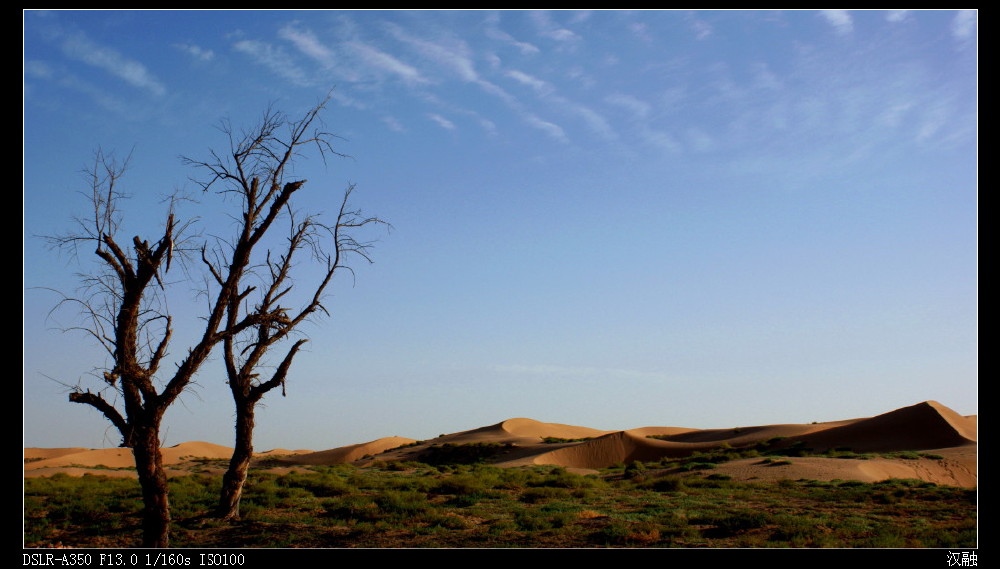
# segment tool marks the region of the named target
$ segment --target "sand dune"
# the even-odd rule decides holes
[[[232,453],[232,448],[227,447],[211,443],[198,441],[182,443],[174,446],[161,449],[164,463],[168,465],[177,464],[188,458],[206,458],[227,459],[231,457]]]
[[[282,457],[290,455],[307,454],[315,452],[316,451],[305,449],[292,450],[288,449],[279,448],[257,453],[255,452],[255,456],[262,457]]]
[[[289,464],[310,465],[332,465],[357,461],[371,455],[376,455],[395,448],[415,442],[414,440],[401,437],[385,437],[374,441],[322,451],[299,454],[290,457],[286,457],[281,461]]]
[[[791,424],[703,430],[649,427],[619,432],[588,441],[541,453],[531,458],[533,464],[550,464],[578,468],[602,468],[621,462],[656,460],[665,457],[683,457],[724,444],[737,448],[778,438],[784,439],[783,445],[788,446],[800,441],[815,451],[845,447],[858,452],[880,452],[914,450],[929,450],[976,445],[976,421],[965,418],[937,402],[929,401],[869,418],[811,424]],[[877,470],[874,462],[856,461],[865,463],[859,471],[875,477],[906,472],[921,478],[911,471],[912,462],[894,466],[892,462],[883,462]],[[967,482],[969,478],[963,474],[955,477]],[[838,459],[840,468],[849,462]],[[652,434],[661,435],[656,439],[647,438]],[[817,464],[828,459],[816,458]]]
[[[628,431],[621,431],[577,444],[569,444],[557,449],[539,454],[533,457],[531,462],[535,464],[548,464],[578,468],[601,468],[619,463],[656,460],[668,456],[685,456],[691,454],[692,449],[682,444],[674,444],[638,435]]]
[[[54,458],[65,455],[79,453],[90,449],[80,447],[74,447],[70,448],[24,448],[24,460],[38,460]]]
[[[934,454],[941,458],[912,460],[904,459],[875,458],[862,460],[813,457],[799,457],[786,459],[788,464],[765,463],[758,458],[739,460],[718,465],[712,472],[728,475],[737,480],[746,481],[778,481],[783,479],[838,480],[854,480],[873,482],[894,478],[918,479],[939,484],[964,487],[974,487],[978,486],[977,473],[977,458],[974,450],[966,454],[948,452],[952,449],[936,449]]]
[[[513,418],[494,424],[422,441],[401,437],[387,437],[368,442],[315,452],[277,449],[256,455],[261,459],[277,457],[284,467],[417,460],[432,446],[478,443],[498,443],[505,446],[493,462],[499,466],[554,465],[573,469],[594,470],[622,463],[684,457],[724,445],[737,448],[765,442],[787,446],[799,444],[818,452],[828,449],[847,448],[857,452],[932,451],[933,458],[909,459],[878,456],[864,460],[808,456],[791,458],[776,467],[759,459],[739,460],[721,464],[714,471],[744,480],[771,480],[805,478],[822,480],[847,479],[874,481],[890,478],[915,478],[945,484],[973,487],[978,483],[977,415],[963,416],[936,401],[927,401],[872,417],[811,424],[781,424],[719,429],[695,429],[680,427],[643,427],[616,432],[556,423],[546,423],[526,418]],[[134,463],[129,449],[29,449],[25,449],[25,476],[49,475],[58,471],[76,475],[87,472],[123,476]],[[231,448],[204,442],[190,442],[163,449],[164,461],[174,476],[192,472],[183,466],[195,458],[229,459]]]
[[[86,449],[73,453],[64,453],[50,458],[24,463],[25,470],[33,470],[45,468],[74,467],[92,467],[125,468],[134,466],[134,460],[130,449],[120,448],[112,448],[108,449]]]
[[[526,437],[545,438],[549,437],[571,439],[602,436],[610,432],[590,428],[554,423],[545,423],[525,418],[514,418],[500,423],[502,430],[518,437]]]
[[[838,427],[822,430],[803,438],[811,446],[819,448],[834,448],[838,446],[846,446],[859,451],[875,451],[922,450],[962,446],[977,443],[977,429],[975,423],[935,401],[928,401],[893,411],[871,418],[858,420]]]

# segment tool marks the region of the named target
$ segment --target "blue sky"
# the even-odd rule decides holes
[[[88,383],[104,354],[82,334],[60,330],[78,323],[72,310],[51,311],[60,297],[45,288],[73,293],[94,259],[53,252],[39,236],[65,233],[87,208],[82,173],[98,149],[132,157],[126,178],[125,233],[152,237],[164,221],[164,197],[180,191],[200,198],[185,210],[205,233],[230,229],[222,202],[200,192],[179,156],[206,157],[209,149],[226,150],[219,119],[250,126],[270,103],[295,117],[334,91],[323,120],[348,158],[323,161],[312,155],[296,165],[296,175],[307,180],[299,208],[330,212],[347,184],[356,183],[353,204],[392,223],[392,231],[375,232],[374,264],[354,263],[355,277],[338,280],[326,302],[331,314],[304,328],[310,339],[289,376],[287,397],[268,394],[257,420],[257,448],[329,448],[395,435],[423,439],[519,417],[607,429],[660,425],[712,428],[864,417],[933,398],[963,414],[978,413],[978,37],[975,11],[552,11],[169,11],[28,11],[24,13],[24,445],[113,447],[119,439],[93,408],[68,402],[63,384]],[[232,408],[216,356],[164,419],[164,444],[195,440],[231,445]],[[183,354],[203,303],[189,287],[177,286],[170,300],[179,332],[171,353]]]

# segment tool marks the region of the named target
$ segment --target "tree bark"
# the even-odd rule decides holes
[[[167,476],[163,467],[159,441],[158,422],[153,426],[133,429],[133,452],[143,497],[143,547],[156,548],[165,548],[169,546],[170,508],[169,508]]]
[[[243,489],[254,450],[252,442],[254,426],[255,402],[248,399],[236,399],[236,422],[235,445],[228,469],[224,475],[218,508],[216,513],[217,517],[227,520],[238,520],[240,516],[240,503]]]

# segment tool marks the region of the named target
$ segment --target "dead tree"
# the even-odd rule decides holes
[[[318,312],[326,312],[323,303],[325,291],[337,273],[350,267],[344,263],[352,254],[370,262],[368,252],[370,244],[356,240],[353,233],[363,227],[385,222],[348,208],[353,184],[345,190],[334,219],[325,224],[316,213],[298,217],[291,205],[291,197],[304,186],[305,180],[286,181],[292,165],[305,149],[312,148],[323,157],[334,153],[331,134],[315,128],[322,104],[310,110],[300,121],[290,121],[281,113],[268,111],[255,129],[237,136],[227,122],[222,129],[229,136],[231,152],[224,157],[213,153],[211,161],[187,161],[209,173],[204,189],[218,187],[221,192],[236,196],[242,207],[235,237],[218,242],[211,250],[202,249],[202,260],[217,287],[224,287],[229,277],[237,285],[225,299],[225,329],[231,332],[223,340],[223,360],[235,407],[235,448],[223,481],[216,516],[226,519],[238,519],[240,500],[252,457],[256,406],[264,395],[281,385],[283,396],[289,369],[306,338],[291,338],[301,324]],[[292,278],[295,268],[305,255],[312,264],[321,268],[315,282],[304,283]],[[262,239],[276,224],[287,225],[289,234],[279,243],[262,243]],[[255,323],[249,327],[240,326],[249,319]]]
[[[131,241],[131,247],[119,241],[121,214],[119,203],[123,196],[117,187],[128,166],[98,151],[94,166],[88,171],[93,217],[78,219],[79,231],[65,236],[49,238],[52,246],[76,250],[85,245],[93,246],[98,264],[94,271],[83,276],[79,296],[64,298],[60,304],[72,303],[80,307],[84,322],[79,326],[107,351],[109,364],[98,371],[104,385],[95,392],[78,385],[71,390],[69,401],[93,406],[111,422],[121,435],[121,446],[132,448],[143,499],[143,547],[166,547],[169,543],[170,512],[166,477],[162,462],[159,432],[164,413],[187,387],[216,344],[239,328],[253,326],[253,318],[224,328],[227,294],[220,293],[207,314],[203,332],[172,371],[164,374],[161,369],[172,336],[172,321],[164,300],[164,278],[191,221],[180,222],[175,215],[173,201],[166,213],[163,230],[153,244],[137,235]],[[224,287],[232,291],[237,281],[230,279]]]
[[[319,104],[299,122],[289,122],[279,113],[267,112],[260,128],[237,140],[230,129],[231,155],[195,164],[213,172],[205,190],[219,182],[243,198],[242,219],[230,250],[194,246],[184,235],[193,220],[179,220],[171,201],[163,228],[152,243],[136,235],[129,246],[120,242],[120,181],[129,161],[119,163],[99,152],[93,168],[88,171],[93,215],[77,220],[80,228],[70,235],[49,238],[53,246],[77,251],[82,246],[93,247],[99,268],[84,275],[79,294],[62,300],[80,307],[84,322],[78,327],[104,347],[110,363],[99,370],[100,388],[94,391],[74,386],[68,400],[90,405],[104,415],[121,434],[121,446],[132,448],[143,498],[143,547],[169,546],[170,511],[167,482],[160,451],[160,426],[165,412],[189,386],[215,346],[222,342],[239,419],[234,474],[226,475],[231,487],[242,488],[241,457],[252,453],[253,404],[277,385],[283,385],[291,362],[305,339],[295,341],[267,382],[255,382],[265,353],[321,307],[322,295],[346,252],[366,252],[366,245],[354,241],[344,232],[379,220],[364,219],[345,209],[347,191],[335,224],[324,226],[310,216],[296,222],[290,208],[291,196],[303,186],[304,180],[285,181],[286,171],[304,145],[316,144],[322,154],[331,152],[330,135],[310,130],[324,104]],[[167,273],[176,255],[198,251],[210,276],[203,330],[170,371],[162,369],[172,337],[172,319],[166,305]],[[290,271],[294,254],[306,248],[325,262],[326,274],[309,301],[296,312],[282,304],[291,286]],[[291,219],[293,228],[283,254],[264,253],[264,262],[255,261],[254,250],[267,245],[266,237],[279,218]],[[322,231],[332,234],[332,254],[323,256]],[[262,290],[247,282],[264,273]],[[249,304],[252,293],[264,290],[254,305]],[[290,126],[287,138],[278,131]],[[211,252],[223,255],[210,260]],[[245,345],[247,336],[257,340]]]

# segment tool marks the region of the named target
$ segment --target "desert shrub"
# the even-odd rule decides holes
[[[899,452],[888,453],[886,456],[890,458],[896,458],[908,460],[918,460],[921,458],[921,454],[917,452],[913,451],[897,451]]]
[[[248,504],[263,508],[287,508],[301,505],[314,498],[313,494],[304,488],[284,486],[274,479],[257,480],[254,484],[245,486],[244,492],[240,506]]]
[[[845,459],[868,460],[874,456],[869,453],[858,453],[846,447],[839,447],[827,451],[823,453],[823,456],[834,458]]]
[[[434,481],[434,485],[429,491],[433,493],[451,495],[466,495],[484,491],[492,487],[480,477],[470,474],[456,474]]]
[[[24,544],[35,542],[51,532],[75,531],[87,536],[99,536],[133,526],[142,506],[139,484],[135,479],[98,476],[72,477],[61,473],[50,477],[24,478]]]
[[[379,476],[377,472],[372,472],[360,469],[348,473],[346,480],[347,484],[352,488],[358,490],[380,490],[386,488],[386,477]]]
[[[501,469],[498,474],[496,487],[508,489],[522,489],[542,479],[543,475],[539,473],[536,469],[516,468],[509,468],[507,469]]]
[[[329,499],[323,501],[322,505],[325,515],[337,519],[344,520],[373,521],[379,519],[379,506],[369,497],[358,495],[347,495]]]
[[[740,532],[763,527],[767,525],[770,521],[769,515],[761,511],[742,511],[722,514],[710,517],[704,521],[716,527],[712,530],[708,533],[716,534],[720,534],[724,536],[733,535]]]
[[[623,472],[623,476],[627,479],[634,479],[641,478],[644,474],[646,470],[646,467],[644,463],[640,461],[633,461],[628,464]]]
[[[542,440],[543,443],[548,444],[557,444],[575,442],[580,442],[590,440],[594,437],[569,438],[551,437],[544,437]]]
[[[807,456],[813,453],[813,449],[806,446],[805,441],[797,441],[787,447],[775,450],[768,454],[774,454],[791,457],[800,457]]]
[[[975,519],[960,522],[956,526],[947,528],[935,527],[926,528],[918,532],[913,539],[919,542],[913,546],[932,548],[963,548],[978,543],[978,525]]]
[[[892,527],[882,527],[875,535],[862,537],[857,545],[858,547],[875,548],[901,548],[907,546],[907,539],[899,529]]]
[[[492,500],[503,496],[497,492],[490,490],[483,490],[460,494],[455,494],[445,503],[449,506],[463,508],[473,506],[484,500]]]
[[[770,541],[789,546],[798,547],[804,547],[815,545],[824,539],[821,529],[812,519],[804,516],[782,515],[774,517],[773,521],[777,526],[770,535]]]
[[[557,499],[566,499],[571,495],[567,489],[558,487],[543,486],[530,488],[523,491],[519,499],[523,502],[530,503],[536,503],[548,500]]]
[[[524,509],[514,513],[513,519],[517,526],[520,530],[529,532],[553,529],[555,526],[552,517],[540,511],[531,509]]]
[[[689,463],[684,463],[677,468],[681,471],[686,472],[701,470],[708,470],[716,468],[716,464],[711,462],[691,462]]]
[[[685,479],[684,485],[688,488],[692,489],[699,488],[728,488],[733,486],[731,479],[728,475],[717,474],[719,475],[710,475],[704,478],[700,478],[696,476],[692,476]]]
[[[399,516],[411,516],[426,512],[432,507],[424,493],[412,491],[401,491],[389,490],[382,493],[375,498],[375,502],[382,511],[388,514]]]
[[[567,471],[562,468],[555,468],[550,473],[539,478],[536,478],[528,482],[528,485],[536,487],[542,486],[573,489],[580,488],[595,488],[603,485],[603,481],[597,477],[591,476],[585,476]]]
[[[421,453],[420,457],[421,461],[434,466],[460,464],[471,464],[482,463],[495,458],[513,449],[514,445],[509,443],[483,442],[461,444],[447,443],[440,445],[433,445]]]
[[[424,444],[425,441],[418,440],[411,443],[407,443],[387,450],[386,452],[419,446],[419,445]]]
[[[504,474],[508,469],[485,464],[478,464],[473,466],[470,472],[482,481],[487,488],[496,488],[502,485],[504,478]]]
[[[438,485],[438,479],[429,476],[399,475],[393,475],[384,477],[382,487],[386,490],[412,491],[425,493],[432,492]]]
[[[457,515],[446,513],[444,514],[431,514],[424,517],[424,521],[428,524],[429,527],[450,530],[462,530],[471,527],[468,521]]]
[[[299,473],[290,473],[282,476],[276,481],[278,485],[289,488],[302,488],[317,497],[329,497],[342,495],[356,490],[343,476],[329,472],[303,474]]]
[[[686,489],[685,478],[674,475],[667,475],[644,481],[638,485],[639,488],[648,489],[660,492],[677,492]]]
[[[591,540],[608,545],[618,545],[641,546],[654,544],[661,540],[660,526],[650,521],[634,522],[624,520],[614,519],[597,532],[591,535]]]
[[[221,479],[217,476],[192,475],[177,477],[169,480],[171,507],[171,512],[174,517],[179,518],[194,516],[208,511],[216,507],[221,487]]]
[[[422,471],[428,468],[427,464],[417,461],[394,461],[376,462],[375,466],[381,470],[394,471],[398,472],[403,471]]]

